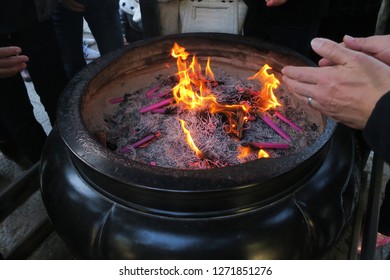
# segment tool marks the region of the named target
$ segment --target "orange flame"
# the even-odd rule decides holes
[[[274,94],[273,90],[277,88],[280,84],[279,80],[272,74],[268,74],[267,70],[269,70],[272,68],[266,63],[259,72],[252,76],[247,79],[252,80],[257,79],[263,86],[261,90],[259,91],[259,95],[255,98],[257,105],[262,111],[266,111],[270,109],[281,105]]]
[[[238,153],[237,158],[242,159],[250,155],[252,151],[250,147],[242,146],[238,146],[237,149]]]
[[[190,64],[188,67],[186,61],[188,54],[184,48],[175,43],[171,53],[173,57],[177,58],[177,63],[179,82],[173,89],[173,95],[177,103],[184,109],[190,110],[197,109],[209,109],[210,113],[213,114],[221,113],[226,115],[229,123],[230,133],[238,135],[240,133],[236,130],[241,126],[238,124],[246,122],[244,118],[249,116],[249,104],[239,105],[225,105],[219,104],[215,96],[211,92],[208,83],[212,82],[216,83],[213,71],[211,70],[210,63],[210,58],[208,58],[205,73],[206,78],[202,74],[202,69],[195,56],[194,55]]]
[[[202,157],[202,153],[197,147],[194,142],[190,133],[186,128],[185,126],[185,122],[184,120],[180,120],[182,129],[186,136],[186,140],[189,145],[191,149],[195,151],[196,155],[198,158]]]
[[[261,149],[260,149],[258,153],[258,159],[263,158],[268,158],[270,157],[268,153]]]
[[[204,76],[202,74],[202,68],[194,55],[190,63],[186,62],[189,54],[185,49],[175,42],[170,54],[177,59],[178,78],[179,82],[172,90],[176,103],[184,110],[203,110],[208,109],[211,114],[221,113],[227,117],[228,123],[225,127],[227,133],[234,135],[241,139],[243,126],[247,122],[251,107],[259,108],[260,110],[264,111],[281,105],[274,94],[273,90],[277,88],[280,83],[273,74],[268,74],[267,70],[272,69],[266,63],[260,71],[248,79],[252,80],[256,79],[262,84],[262,88],[253,99],[256,104],[251,104],[247,103],[230,105],[218,103],[216,97],[211,93],[210,84],[218,85],[210,65],[210,58],[208,58]],[[185,127],[185,122],[181,120],[182,129],[186,135],[186,140],[189,145],[195,152],[198,157],[202,157],[202,152],[195,146],[190,133]],[[268,157],[267,153],[260,151],[258,157]],[[239,152],[239,157],[246,157],[245,156]]]

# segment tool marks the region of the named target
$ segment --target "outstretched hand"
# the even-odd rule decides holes
[[[19,47],[11,46],[9,47],[0,47],[0,78],[6,78],[11,77],[15,75],[19,72],[27,67],[28,57],[24,55],[18,55],[21,53],[21,49]]]
[[[286,84],[302,101],[306,102],[311,97],[313,101],[311,103],[313,107],[337,121],[345,124],[353,128],[362,129],[365,127],[367,121],[377,102],[384,94],[390,90],[390,67],[385,63],[379,60],[374,57],[347,47],[326,39],[315,38],[312,42],[312,47],[315,52],[332,63],[334,65],[319,67],[303,67],[287,66],[282,69],[283,76],[283,80]],[[380,48],[373,48],[372,46],[368,49],[376,50],[375,55],[382,56],[385,52]]]

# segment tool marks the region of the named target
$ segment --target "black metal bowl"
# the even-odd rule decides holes
[[[46,144],[41,167],[42,194],[50,217],[57,231],[81,258],[171,258],[209,259],[220,258],[284,258],[316,258],[324,254],[340,237],[353,212],[358,182],[354,176],[356,159],[353,135],[347,128],[337,125],[308,106],[307,110],[322,128],[322,133],[314,143],[293,155],[271,159],[261,159],[234,166],[204,170],[188,170],[167,168],[148,165],[128,159],[102,146],[91,132],[96,125],[101,125],[108,98],[119,88],[130,84],[135,88],[146,81],[150,75],[165,74],[166,68],[161,66],[169,60],[169,53],[174,41],[184,45],[190,53],[196,53],[198,58],[211,56],[216,63],[237,71],[258,70],[260,65],[267,63],[277,72],[286,64],[301,65],[314,65],[309,60],[290,50],[260,41],[235,35],[202,33],[167,36],[142,41],[105,56],[89,65],[70,82],[59,103],[58,121]]]

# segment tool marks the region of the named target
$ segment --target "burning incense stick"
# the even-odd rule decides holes
[[[264,142],[251,142],[247,143],[243,143],[242,145],[244,146],[248,145],[259,149],[278,149],[285,150],[290,148],[290,145],[286,143],[265,142]]]
[[[274,113],[278,118],[286,123],[299,132],[302,132],[303,130],[303,129],[287,118],[278,112],[276,110]]]
[[[139,112],[142,113],[143,113],[154,110],[155,109],[160,108],[164,106],[169,105],[174,100],[171,98],[167,99],[165,99],[159,102],[146,107],[140,109]]]
[[[291,137],[288,135],[272,121],[267,115],[260,112],[257,112],[258,116],[268,125],[277,133],[283,138],[287,141],[289,142],[291,141]]]

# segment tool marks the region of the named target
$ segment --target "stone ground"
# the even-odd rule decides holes
[[[3,256],[7,256],[10,251],[19,243],[28,232],[46,218],[47,214],[43,204],[39,190],[28,198],[26,202],[3,221],[0,224],[0,252]],[[75,259],[65,244],[54,231],[28,259],[41,259],[45,260],[56,259]],[[24,175],[24,172],[19,169],[14,163],[8,160],[0,153],[0,193],[10,183]],[[47,134],[52,129],[46,113],[43,108],[35,91],[32,83],[26,83],[32,104],[34,105],[34,112],[38,121],[41,123]],[[377,249],[375,259],[386,259],[390,251],[390,244],[382,248]],[[383,181],[382,185],[385,186],[385,184],[390,177],[390,167],[385,163]],[[369,177],[372,159],[370,158],[366,167],[366,171]],[[86,38],[92,37],[87,27],[85,33]],[[340,256],[340,259],[345,259],[345,256]]]

